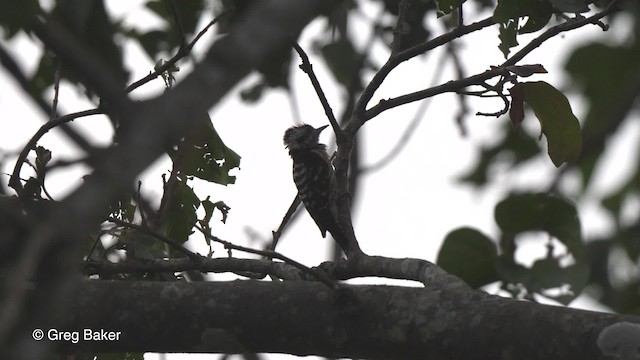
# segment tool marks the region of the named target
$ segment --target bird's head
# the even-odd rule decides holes
[[[293,151],[316,148],[319,144],[319,135],[328,125],[317,128],[313,128],[312,126],[306,124],[302,124],[290,128],[286,130],[283,139],[286,148]]]

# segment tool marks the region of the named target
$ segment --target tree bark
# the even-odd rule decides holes
[[[388,286],[365,286],[345,285],[336,292],[317,282],[301,281],[272,282],[248,281],[189,283],[86,281],[72,303],[73,313],[69,316],[66,331],[79,332],[79,342],[54,341],[59,352],[172,352],[247,353],[263,352],[373,359],[546,359],[605,359],[595,344],[601,328],[622,320],[639,322],[639,318],[571,309],[502,298],[461,287],[440,288],[431,286],[417,288]],[[118,340],[93,341],[83,339],[86,329],[90,332],[120,332]]]

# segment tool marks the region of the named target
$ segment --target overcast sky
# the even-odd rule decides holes
[[[515,174],[507,174],[498,167],[495,172],[495,185],[481,194],[453,181],[473,165],[479,146],[497,141],[494,134],[509,119],[471,116],[467,117],[468,137],[462,139],[454,120],[458,108],[453,95],[441,95],[431,100],[419,126],[400,155],[389,165],[364,177],[354,211],[355,230],[363,250],[368,254],[395,257],[417,257],[434,261],[443,238],[450,230],[463,226],[475,227],[490,235],[497,234],[493,218],[493,207],[513,185],[535,188],[556,169],[548,158],[540,159]],[[238,244],[262,245],[249,240],[254,236],[267,240],[278,225],[297,192],[291,178],[291,161],[282,143],[282,134],[294,121],[287,96],[283,91],[268,92],[256,106],[247,106],[240,101],[236,90],[210,112],[215,127],[226,144],[242,156],[236,184],[225,187],[194,181],[195,191],[203,198],[210,194],[212,200],[224,200],[231,208],[227,224],[213,222],[214,233],[220,237]],[[0,127],[0,150],[17,152],[46,120],[2,68],[0,72]],[[416,103],[388,111],[368,122],[361,131],[364,139],[363,165],[373,164],[388,154],[400,138],[420,105]],[[591,26],[552,39],[525,58],[520,64],[543,64],[549,73],[530,79],[547,81],[562,90],[564,55],[580,42],[604,36],[599,27]],[[311,218],[305,212],[281,241],[277,250],[311,267],[329,259],[329,241],[322,238]],[[432,82],[433,72],[442,56],[443,49],[438,49],[425,58],[412,59],[394,70],[371,102],[427,87]],[[471,34],[458,42],[468,75],[479,73],[504,60],[498,48],[497,28],[493,27]],[[328,123],[306,74],[295,70],[293,85],[303,122],[316,126]],[[341,110],[341,95],[323,64],[310,49],[309,36],[325,25],[317,20],[306,29],[300,42],[310,56],[317,75],[337,115]],[[161,22],[139,9],[142,1],[108,1],[109,9],[128,24],[144,27],[157,27]],[[58,198],[77,187],[86,168],[49,175],[46,188]],[[28,73],[35,69],[39,51],[23,34],[10,44],[10,49]],[[112,133],[105,117],[96,116],[75,120],[74,125],[80,127],[98,143],[107,143]],[[152,71],[153,63],[136,45],[126,44],[125,53],[133,81]],[[161,195],[160,174],[170,169],[165,159],[156,163],[142,175],[144,192],[159,201]],[[583,229],[587,235],[602,232],[610,225],[588,200],[581,209]],[[75,89],[63,83],[60,94],[60,110],[63,114],[96,107],[82,99]],[[72,157],[76,151],[56,130],[42,138],[41,144],[52,150],[54,156]],[[622,166],[613,165],[605,177],[599,177],[590,191],[596,196],[623,179]],[[621,158],[616,153],[628,153],[633,138],[640,135],[640,126],[631,126],[608,156]],[[472,113],[498,111],[502,105],[502,100],[472,99],[468,102]],[[519,254],[529,262],[544,255],[545,246],[539,243],[526,246]],[[132,94],[142,98],[162,92],[163,82],[160,78]],[[364,38],[368,30],[360,18],[350,23],[353,33]],[[210,34],[195,47],[197,59],[216,35]],[[374,48],[379,66],[385,61],[385,48],[379,44]],[[585,112],[578,99],[569,97],[577,118]],[[189,242],[191,248],[207,253],[201,237]],[[441,82],[453,79],[452,68],[446,65]],[[540,130],[534,116],[524,119],[530,129]],[[373,18],[380,9],[368,6],[365,17]],[[3,173],[12,173],[14,156],[3,168]],[[467,11],[465,21],[472,22],[488,15],[471,17],[472,11]],[[178,78],[189,70],[190,66],[183,63]],[[331,138],[326,130],[321,140],[328,142]],[[226,256],[222,248],[215,248],[217,255]],[[622,34],[609,33],[618,39]],[[521,44],[526,44],[526,38],[519,39]],[[242,84],[251,84],[252,77]],[[216,274],[215,279],[227,279]],[[434,24],[441,20],[431,19]]]

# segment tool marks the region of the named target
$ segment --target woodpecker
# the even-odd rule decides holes
[[[355,239],[352,228],[346,229],[340,225],[337,219],[337,189],[334,169],[326,151],[326,145],[319,143],[319,135],[328,125],[323,126],[316,129],[309,125],[304,124],[288,128],[284,134],[283,141],[293,161],[293,180],[298,190],[298,194],[308,212],[319,228],[323,237],[326,237],[326,231],[330,232],[338,244],[346,253],[348,257],[362,253]]]

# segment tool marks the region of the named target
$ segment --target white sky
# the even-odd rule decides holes
[[[400,156],[386,167],[362,179],[360,195],[355,203],[354,224],[361,246],[367,254],[394,257],[416,257],[435,261],[440,244],[450,230],[463,226],[472,226],[490,235],[496,234],[492,208],[513,185],[533,188],[542,182],[546,183],[555,168],[549,159],[538,160],[515,174],[507,174],[496,169],[494,185],[482,194],[456,184],[454,180],[473,165],[480,145],[494,143],[494,133],[508,119],[470,116],[467,120],[469,137],[461,138],[453,120],[458,108],[453,95],[442,95],[432,99],[420,125]],[[266,240],[277,227],[296,193],[291,176],[291,162],[281,140],[283,132],[293,121],[288,99],[282,91],[269,92],[256,106],[247,106],[240,101],[236,91],[210,112],[214,125],[226,144],[242,156],[236,184],[227,187],[194,182],[195,190],[203,198],[209,194],[212,200],[224,200],[231,208],[227,224],[212,223],[217,236],[239,244],[259,246],[248,234],[253,233]],[[4,71],[0,73],[0,112],[0,148],[17,152],[43,123],[44,117]],[[594,199],[603,195],[607,189],[623,180],[634,160],[618,154],[638,154],[637,143],[640,127],[637,121],[623,131],[608,155],[618,160],[607,165],[604,176],[599,176],[591,190],[592,196],[580,208],[585,235],[604,232],[612,223],[596,209]],[[367,123],[361,132],[364,138],[363,165],[375,163],[391,150],[413,117],[418,103],[389,110]],[[549,73],[530,80],[544,80],[559,88],[563,87],[563,64],[566,54],[580,42],[604,36],[599,28],[590,26],[552,39],[525,58],[520,64],[542,63]],[[313,267],[329,258],[329,241],[323,238],[306,212],[281,240],[277,251]],[[370,104],[376,104],[380,99],[427,87],[431,82],[435,62],[443,56],[440,48],[424,59],[413,59],[394,70]],[[497,29],[493,27],[457,40],[469,75],[481,72],[505,60],[497,47]],[[306,75],[295,70],[293,83],[303,121],[318,126],[326,123],[323,110]],[[323,63],[311,52],[309,37],[325,25],[317,20],[306,29],[300,42],[310,56],[317,75],[337,115],[341,112],[341,97]],[[128,24],[153,27],[159,24],[158,19],[138,10],[142,1],[108,1],[109,8]],[[36,68],[39,50],[22,34],[9,46],[25,71],[31,72]],[[83,169],[48,176],[47,189],[59,198],[79,185]],[[134,81],[152,71],[153,64],[136,45],[126,44],[127,63]],[[80,118],[74,122],[99,142],[106,143],[112,134],[107,121],[101,117]],[[156,163],[143,176],[143,188],[149,196],[159,201],[161,194],[159,175],[170,168],[165,159]],[[60,111],[67,113],[96,107],[84,101],[72,87],[62,84],[60,96]],[[40,143],[51,150],[54,156],[73,155],[75,151],[57,131],[51,131]],[[470,98],[471,113],[496,111],[503,105],[500,100],[479,100]],[[544,243],[524,245],[519,254],[528,262],[545,254]],[[134,92],[134,96],[146,97],[163,90],[163,82],[159,79]],[[367,31],[361,20],[355,20],[349,29],[360,36]],[[578,98],[569,97],[578,119],[585,112]],[[198,58],[214,37],[209,35],[195,49]],[[204,254],[207,250],[200,237],[188,244]],[[384,48],[380,45],[375,48],[379,66],[386,60]],[[571,305],[582,307],[594,306],[586,298]],[[447,66],[441,82],[452,79],[451,67]],[[534,116],[528,116],[529,128],[539,129]],[[366,7],[367,18],[373,18],[379,9]],[[605,35],[620,39],[624,34],[611,31]],[[11,162],[2,169],[2,173],[11,173],[13,166]],[[218,256],[226,256],[222,248],[215,248]],[[182,75],[191,67],[181,63]],[[188,358],[217,358],[218,354]],[[228,276],[214,275],[213,279],[228,279]],[[483,17],[464,19],[469,23]],[[327,142],[331,138],[325,134],[321,140]]]

